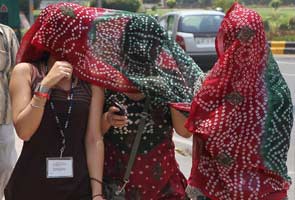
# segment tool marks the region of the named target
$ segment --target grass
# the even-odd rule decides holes
[[[255,10],[262,16],[263,20],[265,20],[269,21],[270,25],[276,28],[277,27],[282,24],[284,24],[288,25],[289,23],[290,18],[295,17],[295,11],[294,13],[295,7],[282,7],[277,10],[275,10],[271,8],[261,8],[257,7],[259,8],[252,8]]]
[[[279,7],[278,11],[273,9],[274,8],[258,7],[253,7],[253,9],[257,11],[262,17],[264,21],[268,21],[270,28],[269,32],[266,34],[268,35],[270,40],[276,40],[276,41],[280,40],[291,41],[295,41],[295,34],[290,34],[290,32],[289,31],[285,31],[279,30],[280,25],[284,25],[288,26],[290,18],[295,17],[295,11],[294,13],[295,7],[293,6],[289,6],[291,7]],[[272,35],[271,37],[269,36]]]
[[[279,7],[278,10],[275,11],[273,8],[267,7],[252,7],[252,9],[256,10],[262,17],[265,21],[266,20],[272,17],[277,16],[281,16],[279,17],[285,19],[285,21],[289,21],[287,20],[294,16],[295,16],[295,11],[294,13],[295,7],[295,6],[292,6],[288,7]]]
[[[293,33],[292,35],[288,35],[274,36],[273,35],[272,40],[277,41],[295,41],[295,36]]]

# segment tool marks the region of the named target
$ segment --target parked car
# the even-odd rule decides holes
[[[186,10],[170,12],[166,14],[159,18],[159,23],[167,30],[169,35],[185,50],[187,54],[191,56],[195,61],[204,71],[208,71],[213,65],[217,59],[215,48],[215,38],[219,28],[221,21],[223,20],[224,14],[223,12],[212,10],[200,10]]]

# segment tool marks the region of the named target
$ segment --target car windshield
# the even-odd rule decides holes
[[[178,29],[178,31],[182,32],[191,33],[217,33],[221,22],[223,18],[223,15],[188,15],[190,16],[185,16],[181,18]]]

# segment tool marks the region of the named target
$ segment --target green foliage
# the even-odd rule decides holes
[[[270,24],[268,20],[264,20],[263,22],[264,26],[264,28],[266,32],[270,30]]]
[[[147,9],[146,12],[146,14],[154,15],[161,16],[167,13],[168,12],[172,11],[175,9],[161,8],[157,7],[159,8],[155,11],[151,10],[152,9]]]
[[[186,5],[197,4],[204,7],[208,7],[212,6],[212,3],[216,0],[176,0],[178,6],[179,5]],[[273,0],[239,0],[239,2],[248,6],[249,5],[254,5],[254,4],[258,5],[262,5],[267,6]],[[282,5],[294,5],[294,0],[281,0]],[[144,2],[148,2],[148,0],[144,0]],[[223,0],[226,1],[228,0]]]
[[[254,5],[252,4],[261,5],[269,5],[272,0],[241,0],[238,2],[243,3],[246,5]],[[291,5],[293,4],[294,6],[294,0],[281,0],[281,4],[286,5]]]
[[[264,22],[265,30],[267,35],[267,39],[270,40],[279,40],[294,41],[295,39],[295,35],[294,28],[292,32],[292,30],[290,24],[290,20],[294,15],[294,7],[291,6],[287,7],[280,7],[276,10],[270,7],[258,7],[256,6],[251,8],[255,10],[262,16]]]
[[[280,30],[284,31],[289,29],[289,28],[288,24],[282,23],[284,24],[280,24],[279,26],[279,30]]]
[[[157,10],[157,6],[155,5],[151,7],[152,12],[153,11],[156,11]]]
[[[276,11],[282,3],[281,0],[272,0],[269,4],[269,6],[275,9]]]
[[[180,5],[185,4],[183,5],[188,4],[190,4],[197,3],[195,2],[199,0],[176,0],[177,4],[182,4]]]
[[[295,2],[293,1],[295,0],[282,0],[282,4],[287,5],[293,4],[293,6]]]
[[[176,0],[167,0],[166,2],[168,7],[170,8],[174,8],[176,4]]]
[[[289,25],[290,29],[295,30],[295,16],[294,16],[292,17],[291,17],[289,21]]]
[[[102,3],[104,8],[114,9],[119,10],[124,10],[134,12],[138,11],[138,10],[141,6],[141,1],[139,0],[103,0],[103,2]]]
[[[160,3],[161,0],[144,0],[144,3],[151,4],[156,4]]]
[[[261,6],[254,5],[256,6],[247,6],[258,12],[262,17],[267,35],[269,40],[280,40],[278,39],[289,41],[295,41],[295,25],[294,6],[281,6],[276,10],[275,11],[272,7],[264,6],[259,5]],[[158,15],[161,16],[166,13],[172,11],[176,11],[176,9],[164,9],[158,8],[156,11],[148,10],[147,11],[148,14]],[[280,30],[286,28],[286,26],[280,24],[288,24],[288,30]],[[254,3],[258,3],[258,1],[257,0],[253,1]],[[232,5],[228,4],[229,6],[225,8],[227,9]],[[179,5],[178,1],[181,1],[177,0],[177,6],[180,6]],[[240,0],[239,2],[241,3],[245,1]],[[261,2],[265,0],[263,0],[259,0],[259,2]],[[192,1],[194,0],[190,0],[188,1]]]
[[[288,7],[281,7],[277,10],[276,11],[272,8],[268,7],[251,7],[260,14],[264,20],[279,21],[279,23],[286,22],[288,22],[290,18],[294,16],[294,7],[290,7],[292,6]]]
[[[236,0],[213,0],[213,4],[215,8],[218,7],[220,7],[226,12],[231,6],[235,1]]]
[[[90,7],[96,7],[97,5],[96,6],[96,1],[94,0],[90,0]]]
[[[292,34],[286,34],[275,36],[274,36],[271,38],[269,39],[276,41],[295,41],[295,35],[294,33]]]

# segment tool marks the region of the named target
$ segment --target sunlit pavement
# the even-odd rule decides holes
[[[277,58],[276,58],[280,67],[280,69],[290,89],[292,97],[293,106],[293,113],[295,116],[295,56],[281,56]],[[290,148],[288,156],[288,167],[289,173],[292,178],[293,184],[288,194],[289,194],[289,200],[295,200],[295,121],[294,119],[293,126],[293,127],[291,135],[291,141]]]
[[[182,171],[187,178],[190,174],[191,166],[191,139],[185,139],[180,137],[175,134],[174,140],[176,145],[176,157]],[[285,56],[276,56],[276,59],[280,67],[280,69],[286,80],[288,84],[292,94],[293,105],[295,106],[295,55],[290,56],[289,54]],[[294,183],[289,191],[288,196],[289,194],[289,200],[295,200],[295,119],[294,124],[292,132],[290,148],[288,158],[288,165],[289,173],[292,178],[293,182]],[[22,142],[17,137],[16,142],[16,148],[19,155],[22,147]],[[295,107],[294,112],[295,114]]]

